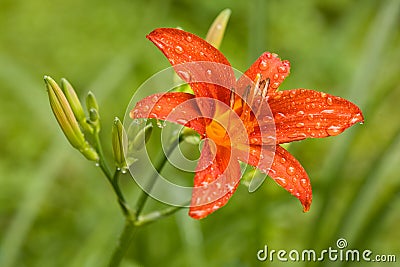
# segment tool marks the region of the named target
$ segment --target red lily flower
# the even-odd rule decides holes
[[[362,113],[356,105],[342,98],[311,90],[301,89],[278,91],[278,87],[289,74],[290,66],[288,60],[281,61],[276,55],[267,52],[261,55],[244,74],[236,81],[232,67],[223,54],[200,37],[178,29],[161,28],[153,31],[147,36],[166,56],[179,76],[190,85],[194,93],[171,92],[149,96],[138,102],[130,114],[132,118],[154,118],[178,123],[196,130],[205,141],[196,171],[189,215],[197,219],[203,218],[226,204],[237,187],[241,176],[239,160],[256,167],[267,174],[281,186],[300,200],[304,211],[309,211],[312,199],[311,186],[307,173],[298,161],[279,144],[310,138],[319,138],[337,135],[357,122],[363,122]],[[208,78],[212,74],[213,79]]]

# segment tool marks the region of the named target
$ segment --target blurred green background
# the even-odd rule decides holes
[[[222,9],[231,8],[232,14],[221,49],[235,68],[244,71],[265,50],[277,53],[283,58],[291,61],[291,74],[280,89],[304,87],[342,96],[359,105],[365,115],[365,124],[352,127],[339,136],[292,143],[290,150],[307,170],[313,184],[313,206],[305,215],[298,201],[268,178],[256,193],[249,194],[245,186],[241,186],[227,206],[202,221],[196,221],[188,217],[186,210],[138,230],[123,266],[290,266],[364,266],[364,263],[326,261],[317,263],[265,261],[258,262],[256,252],[262,248],[291,250],[336,248],[336,239],[345,238],[350,249],[370,249],[374,254],[394,254],[400,262],[400,193],[400,120],[400,63],[400,0],[295,0],[207,1],[71,0],[0,0],[0,266],[105,266],[116,243],[124,221],[109,185],[98,168],[70,147],[52,115],[42,77],[46,74],[58,80],[64,76],[73,84],[81,98],[91,89],[98,97],[103,125],[102,135],[106,151],[111,155],[111,127],[114,116],[122,117],[135,89],[150,76],[170,64],[144,36],[156,27],[179,27],[205,37],[210,24]],[[133,180],[126,174],[121,183],[130,203],[134,202],[139,191]],[[375,263],[367,266],[398,266],[394,263]],[[159,207],[157,202],[151,201],[148,210]]]

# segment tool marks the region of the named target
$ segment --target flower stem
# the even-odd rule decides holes
[[[126,252],[133,238],[134,233],[136,228],[136,226],[132,221],[127,218],[125,222],[125,226],[122,233],[121,234],[117,245],[115,249],[114,250],[113,254],[109,263],[109,267],[118,267]]]
[[[162,157],[155,166],[156,172],[154,172],[147,185],[143,188],[136,204],[135,213],[135,220],[139,222],[139,217],[142,211],[150,193],[156,182],[160,172],[165,165],[168,160],[168,158],[179,144],[182,141],[178,141],[176,145],[173,145],[169,146],[165,153],[162,153]],[[172,142],[174,144],[177,142]]]
[[[98,161],[99,166],[107,178],[113,189],[113,190],[117,196],[118,202],[123,213],[125,217],[129,217],[131,213],[128,205],[127,204],[118,184],[119,180],[119,176],[121,172],[121,170],[117,168],[116,169],[113,175],[108,165],[105,160],[103,151],[99,137],[99,134],[96,132],[94,135],[95,148],[99,156],[99,163]]]

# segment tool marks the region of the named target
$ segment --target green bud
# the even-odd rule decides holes
[[[64,78],[62,78],[61,81],[61,88],[70,105],[73,112],[78,122],[85,121],[85,114],[81,104],[77,95],[71,84]]]
[[[64,134],[72,146],[80,151],[87,159],[97,161],[99,157],[97,153],[89,144],[85,139],[84,135],[81,130],[75,116],[69,101],[61,89],[55,81],[49,76],[44,77],[49,97],[50,105],[55,116]]]
[[[214,47],[219,48],[223,38],[225,30],[231,14],[231,10],[229,9],[225,9],[218,15],[209,29],[205,40],[214,46]]]
[[[90,114],[90,110],[93,109],[97,111],[97,112],[99,111],[99,107],[96,99],[94,94],[90,91],[89,91],[87,96],[86,99],[86,107]]]
[[[95,131],[98,132],[100,131],[100,123],[99,118],[100,118],[97,110],[93,108],[92,107],[89,111],[89,121],[90,125],[92,125]]]
[[[133,139],[131,144],[130,144],[129,148],[134,150],[137,151],[141,150],[148,141],[151,135],[153,126],[152,124],[147,124],[144,128],[140,129],[137,134]]]
[[[65,96],[70,104],[72,110],[79,124],[85,131],[92,132],[93,130],[89,125],[86,120],[86,117],[80,101],[74,89],[70,83],[64,78],[62,78],[61,81],[61,88],[64,92]]]
[[[127,138],[127,137],[122,124],[118,117],[116,117],[113,124],[112,131],[112,143],[114,158],[115,163],[118,168],[124,168],[126,167],[126,163],[124,154],[124,150],[126,150]]]
[[[54,114],[61,128],[68,140],[74,148],[78,149],[83,148],[85,143],[85,139],[83,134],[80,129],[71,107],[67,99],[61,89],[55,81],[49,76],[45,76],[44,78],[47,88],[51,107]]]

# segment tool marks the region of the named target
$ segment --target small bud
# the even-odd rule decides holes
[[[80,101],[74,89],[70,83],[64,78],[62,78],[61,81],[61,89],[62,89],[64,93],[79,124],[85,131],[92,132],[93,130],[89,125],[86,120],[86,117]]]
[[[97,112],[99,111],[99,107],[96,99],[94,94],[90,91],[89,91],[87,96],[86,99],[86,107],[89,112],[90,112],[91,108],[92,109],[96,110]]]
[[[61,128],[68,140],[72,146],[80,151],[86,158],[90,160],[97,161],[99,157],[97,153],[89,144],[85,139],[84,135],[81,130],[75,116],[70,104],[63,92],[56,82],[49,76],[45,76],[44,78],[48,92],[49,97],[50,105],[55,116]]]
[[[153,126],[152,124],[147,124],[144,128],[140,129],[137,134],[133,139],[131,144],[130,144],[129,148],[134,150],[137,151],[141,150],[148,141],[151,135]]]
[[[81,104],[77,95],[71,84],[64,78],[62,78],[61,81],[61,88],[70,105],[73,112],[77,120],[80,121],[85,120],[85,114]]]
[[[93,126],[95,132],[99,132],[100,130],[100,126],[99,115],[97,110],[93,108],[92,107],[89,111],[89,122],[91,126]]]
[[[52,109],[59,124],[65,135],[73,147],[79,149],[84,147],[85,141],[84,135],[83,135],[69,103],[67,99],[61,89],[55,81],[49,76],[45,76],[44,78],[48,91],[50,103]]]
[[[124,168],[126,167],[126,163],[125,159],[124,152],[127,142],[127,137],[122,124],[118,117],[116,117],[113,124],[112,131],[112,143],[114,158],[115,163],[118,168]]]
[[[219,48],[223,38],[225,30],[231,14],[231,10],[229,9],[225,9],[218,15],[209,29],[205,40],[214,46],[214,47]]]

